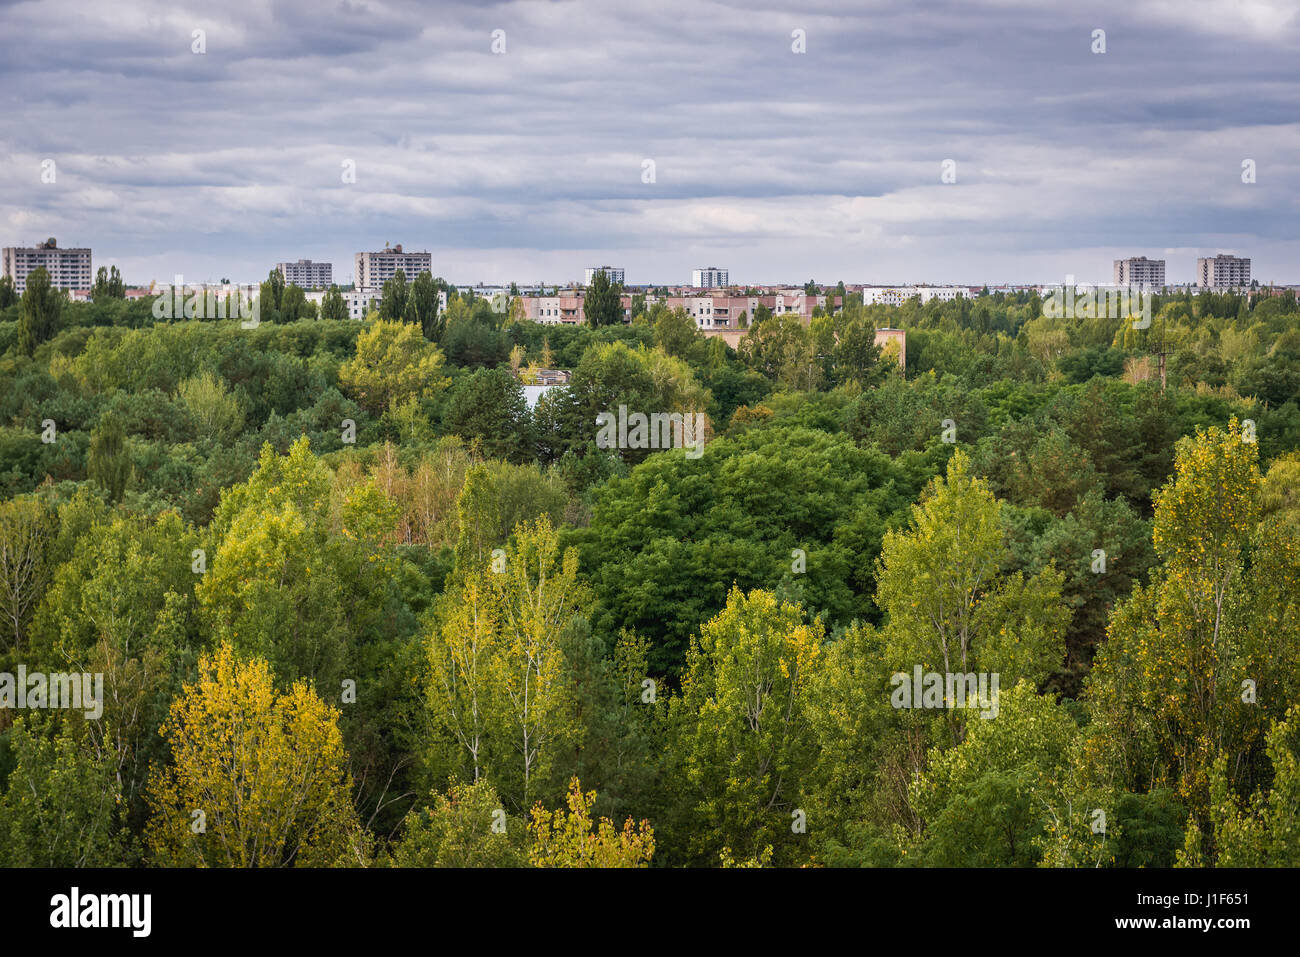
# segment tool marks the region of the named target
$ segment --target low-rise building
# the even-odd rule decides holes
[[[916,286],[882,287],[878,286],[864,287],[862,291],[864,305],[880,304],[898,306],[915,296],[924,304],[934,299],[944,302],[949,302],[959,298],[968,298],[970,294],[967,287],[959,286],[948,286],[942,287],[921,285]]]
[[[342,290],[340,294],[347,309],[347,318],[354,320],[364,320],[371,310],[378,310],[383,297],[378,293],[353,288],[348,290]],[[307,300],[315,303],[319,309],[328,290],[318,290],[305,293]],[[447,293],[441,290],[438,295],[439,311],[441,314],[447,308]]]

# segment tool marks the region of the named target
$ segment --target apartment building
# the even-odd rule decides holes
[[[922,304],[927,303],[933,299],[937,299],[942,302],[951,302],[958,298],[965,298],[968,294],[966,287],[941,287],[920,286],[912,288],[912,294],[919,295]]]
[[[693,270],[692,275],[691,287],[699,289],[726,288],[729,284],[729,275],[728,270],[712,266]]]
[[[357,252],[354,258],[354,284],[359,291],[380,292],[385,281],[393,277],[397,270],[402,270],[407,280],[412,282],[422,272],[432,272],[432,261],[430,252],[404,252],[401,244],[391,247],[386,244],[384,250],[372,252]]]
[[[797,314],[806,324],[816,307],[833,308],[842,304],[839,296],[808,295],[801,289],[787,289],[775,294],[747,296],[706,295],[646,296],[646,306],[661,304],[672,310],[683,309],[701,330],[739,328],[742,313],[751,322],[760,304],[774,315]],[[526,319],[545,324],[579,324],[585,322],[582,296],[576,291],[553,296],[519,296]],[[625,321],[631,319],[632,295],[623,295],[621,299]]]
[[[1144,256],[1113,261],[1114,273],[1114,285],[1119,286],[1143,286],[1155,289],[1163,288],[1165,284],[1165,261],[1148,259]]]
[[[286,285],[293,284],[305,290],[326,289],[332,284],[332,263],[322,262],[314,262],[309,259],[301,259],[293,263],[282,262],[277,264],[276,268],[282,275]]]
[[[553,296],[522,297],[525,318],[544,324],[582,324],[585,320],[582,296],[575,293]]]
[[[1214,257],[1197,258],[1197,285],[1203,289],[1230,289],[1250,286],[1251,259],[1219,254]]]
[[[340,294],[346,306],[348,319],[363,320],[372,309],[377,310],[382,300],[380,293],[355,289],[342,290]],[[317,304],[318,309],[322,303],[327,290],[319,290],[306,292],[306,299]],[[447,305],[447,293],[441,290],[438,295],[439,313],[445,312]]]
[[[12,279],[16,291],[21,295],[25,290],[27,277],[32,271],[44,267],[49,274],[52,286],[65,290],[88,289],[93,285],[91,248],[58,248],[55,238],[50,238],[34,247],[5,247],[1,254],[3,267],[0,274]]]
[[[745,315],[747,322],[752,322],[760,304],[774,315],[798,315],[805,323],[810,319],[815,308],[841,305],[840,296],[830,297],[823,295],[808,295],[800,289],[788,289],[769,295],[741,296],[672,296],[664,298],[647,297],[647,305],[662,303],[670,309],[683,309],[696,323],[701,330],[739,328],[741,314]]]
[[[601,271],[605,272],[608,279],[612,284],[624,284],[624,269],[619,267],[607,266],[599,266],[597,267],[590,267],[585,270],[584,279],[584,285],[590,286],[596,273]]]
[[[969,297],[968,287],[905,286],[903,287],[864,287],[862,291],[864,305],[878,304],[898,306],[917,295],[923,305],[936,298],[942,302],[950,302],[956,299]]]

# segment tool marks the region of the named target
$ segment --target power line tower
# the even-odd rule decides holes
[[[1167,383],[1166,360],[1173,352],[1166,350],[1166,343],[1165,336],[1167,319],[1162,315],[1159,348],[1153,351],[1148,348],[1148,354],[1156,356],[1162,396],[1165,392]]]

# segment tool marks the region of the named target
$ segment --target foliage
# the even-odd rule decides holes
[[[150,786],[150,802],[154,813],[145,836],[154,861],[165,866],[271,867],[301,865],[366,864],[368,849],[351,803],[351,783],[336,711],[326,705],[301,681],[284,693],[275,692],[269,666],[262,660],[239,661],[230,645],[222,645],[213,655],[200,659],[198,679],[173,704],[163,732],[172,753],[172,762]]]

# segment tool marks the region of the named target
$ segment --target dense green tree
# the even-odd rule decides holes
[[[308,317],[310,303],[306,299],[305,292],[295,284],[288,284],[282,292],[279,306],[280,322],[296,322],[300,319]]]
[[[845,437],[790,427],[759,430],[711,443],[700,459],[689,459],[681,452],[653,455],[624,478],[610,482],[595,494],[590,525],[573,533],[599,599],[592,619],[597,631],[612,638],[623,628],[651,639],[650,663],[654,670],[675,672],[681,667],[689,638],[699,624],[722,609],[732,582],[742,588],[776,588],[841,624],[871,612],[872,568],[887,518],[906,506],[896,484],[900,479],[886,455],[857,448]]]
[[[593,327],[608,326],[622,323],[624,317],[621,302],[622,284],[612,283],[604,270],[597,270],[584,294],[583,303],[584,314],[588,324]]]
[[[386,280],[383,285],[380,306],[380,317],[390,322],[407,321],[415,321],[408,317],[408,305],[410,301],[411,290],[403,270],[397,269],[392,277]]]
[[[0,613],[3,617],[5,646],[11,643],[13,652],[22,652],[28,624],[38,605],[45,596],[45,588],[52,572],[51,550],[58,527],[56,512],[37,498],[19,498],[0,503]]]
[[[447,796],[434,791],[430,806],[410,812],[405,820],[402,835],[392,852],[393,866],[417,868],[454,868],[521,867],[527,865],[524,821],[507,817],[495,789],[485,779],[473,784],[453,786]]]
[[[702,339],[695,321],[682,308],[671,310],[664,310],[655,321],[654,326],[655,344],[669,355],[684,359],[689,358],[693,349]]]
[[[403,317],[407,321],[419,325],[422,333],[426,339],[432,342],[440,341],[445,325],[445,320],[440,318],[439,303],[439,292],[446,289],[445,281],[433,279],[428,270],[420,273],[411,285]]]
[[[355,356],[338,369],[339,384],[364,407],[373,414],[381,413],[392,405],[412,400],[420,401],[431,398],[446,388],[448,381],[442,374],[443,355],[437,346],[425,340],[418,330],[404,323],[381,320],[372,323],[358,336]]]
[[[59,329],[65,298],[63,292],[52,285],[47,270],[43,267],[39,267],[27,275],[25,289],[21,299],[18,334],[18,344],[22,352],[29,356],[33,354],[37,346],[53,337]]]
[[[480,369],[458,381],[451,389],[444,421],[448,431],[478,446],[484,454],[513,461],[532,456],[531,420],[520,383],[508,370],[498,369]]]
[[[269,321],[278,321],[283,298],[286,287],[284,275],[277,267],[268,272],[268,278],[260,284],[259,293],[262,314],[260,318]]]
[[[696,862],[713,864],[724,849],[747,856],[773,847],[776,861],[796,860],[807,836],[794,825],[802,812],[800,799],[816,759],[816,737],[810,714],[809,698],[822,663],[823,626],[816,619],[809,625],[800,607],[780,602],[768,592],[732,590],[722,613],[702,626],[689,651],[681,695],[670,704],[670,763],[686,792],[677,800],[684,817],[682,839]]]
[[[1070,614],[1061,597],[1063,576],[1050,567],[1028,579],[1019,573],[1004,577],[998,574],[1007,557],[1000,516],[1001,506],[981,481],[970,474],[968,457],[959,450],[950,463],[945,478],[936,478],[913,509],[910,528],[885,533],[878,565],[877,601],[886,614],[887,654],[892,667],[906,676],[915,669],[943,674],[996,673],[1008,687],[1022,678],[1037,684],[1059,669],[1064,661],[1064,632]],[[950,702],[945,704],[954,740],[959,740],[972,719],[963,720]]]
[[[1054,809],[1063,806],[1070,751],[1077,729],[1074,720],[1049,697],[1039,696],[1028,681],[1000,693],[997,718],[969,721],[966,739],[956,748],[932,749],[925,772],[913,782],[913,801],[927,827],[916,850],[922,863],[933,866],[1033,866],[1040,861],[1043,842],[1050,833]]]
[[[126,445],[125,431],[119,418],[110,410],[104,414],[92,435],[88,460],[88,476],[106,491],[110,501],[116,502],[121,499],[132,474],[132,465]]]
[[[121,828],[121,790],[107,754],[98,753],[87,743],[85,730],[19,721],[5,734],[16,761],[0,800],[0,867],[116,867],[130,862],[129,834]]]
[[[344,320],[348,318],[347,306],[337,285],[332,284],[326,292],[322,300],[320,316],[322,320]]]

